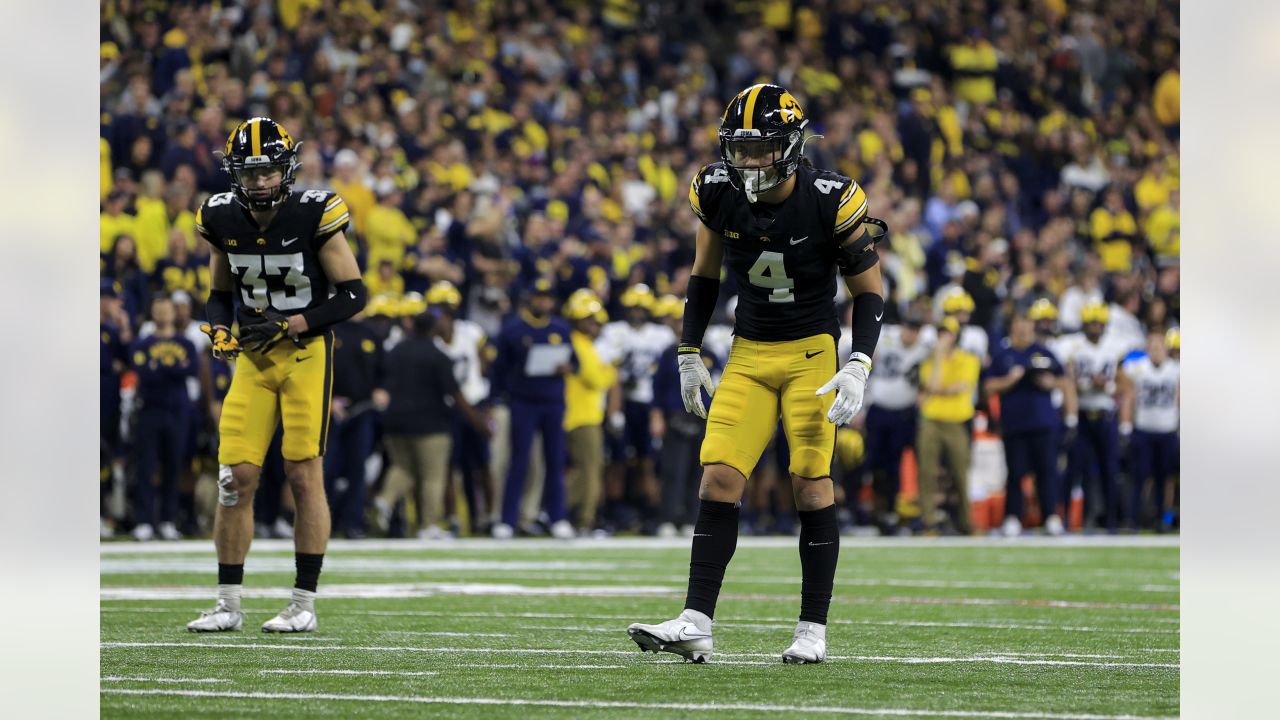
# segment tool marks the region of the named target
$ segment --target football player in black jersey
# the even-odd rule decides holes
[[[267,450],[278,425],[283,424],[282,452],[296,505],[295,538],[297,577],[292,599],[284,611],[262,626],[266,632],[304,632],[316,629],[314,596],[330,529],[330,519],[323,487],[322,464],[330,413],[333,326],[363,309],[367,297],[358,266],[343,233],[350,217],[343,199],[330,191],[293,191],[292,186],[299,163],[296,143],[279,123],[260,116],[241,123],[228,137],[221,163],[231,177],[232,192],[211,195],[196,213],[197,230],[211,244],[211,292],[207,303],[208,323],[203,329],[210,335],[215,358],[238,358],[232,384],[224,400],[219,421],[219,501],[213,526],[219,566],[218,604],[186,627],[193,632],[241,629],[240,595],[244,562],[253,534],[253,497]],[[238,318],[238,338],[230,329]]]
[[[634,623],[627,631],[643,650],[673,652],[696,662],[706,661],[712,651],[711,622],[724,571],[736,547],[739,503],[747,480],[781,419],[791,451],[789,471],[801,523],[800,552],[803,575],[800,621],[783,661],[790,663],[822,662],[826,655],[825,630],[838,554],[839,538],[831,468],[837,426],[847,423],[860,408],[884,309],[876,245],[888,227],[881,221],[867,216],[868,196],[851,178],[813,167],[801,158],[808,121],[794,96],[778,85],[758,84],[743,90],[727,105],[719,132],[721,161],[703,167],[692,181],[688,200],[699,219],[694,264],[689,284],[678,358],[685,409],[708,419],[700,455],[703,471],[685,611],[676,619],[654,625]],[[740,289],[732,349],[718,389],[714,389],[699,355],[701,340],[717,302],[722,263],[727,264]],[[853,301],[852,359],[837,371],[836,343],[840,330],[835,303],[837,270],[844,278]],[[716,393],[708,418],[700,392]]]

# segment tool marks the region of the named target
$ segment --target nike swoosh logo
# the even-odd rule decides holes
[[[288,240],[282,241],[281,246],[286,247],[295,241],[299,239],[299,237],[295,237]]]
[[[825,351],[818,351],[812,353],[806,352],[805,355],[806,359],[810,359],[820,354]]]
[[[687,628],[681,627],[677,634],[677,640],[686,640],[693,639],[694,636],[690,634],[687,634]]]
[[[304,356],[300,357],[295,357],[295,361],[297,362],[301,362],[305,360],[310,358],[312,356]]]
[[[811,541],[807,544],[812,547],[833,544],[835,541],[829,541],[825,542],[817,543]]]
[[[789,242],[791,245],[795,245],[807,240],[809,236],[805,236],[799,239],[791,238]]]
[[[876,321],[880,321],[882,319],[884,310],[881,310],[879,314],[875,317]]]

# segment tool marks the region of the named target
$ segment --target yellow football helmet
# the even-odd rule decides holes
[[[599,321],[603,323],[607,318],[601,300],[591,289],[583,288],[572,293],[564,306],[563,313],[566,319],[576,321],[590,318],[599,319],[602,314],[606,319]]]
[[[1105,303],[1091,302],[1083,307],[1081,311],[1081,324],[1099,323],[1104,325],[1108,323],[1109,319],[1109,308]]]
[[[1033,303],[1028,311],[1028,316],[1032,321],[1049,320],[1058,320],[1058,310],[1051,300],[1044,298],[1040,298]]]
[[[865,453],[865,442],[862,433],[854,428],[846,427],[840,427],[837,432],[835,452],[838,461],[845,470],[851,470],[857,467],[863,460]]]
[[[652,290],[646,285],[641,283],[628,288],[622,295],[620,299],[623,306],[627,308],[639,307],[652,312],[656,302],[656,298]]]
[[[1165,335],[1165,340],[1166,348],[1171,351],[1180,350],[1180,330],[1177,328],[1170,328]]]
[[[972,313],[975,308],[974,299],[964,290],[958,287],[949,291],[943,300],[942,307],[944,314],[950,315],[960,312],[967,312]]]
[[[684,302],[674,295],[664,295],[656,300],[653,311],[656,318],[669,318],[682,319],[684,310]]]
[[[421,293],[413,292],[405,294],[400,300],[398,304],[398,316],[403,317],[414,317],[426,311],[427,307],[427,302]]]
[[[429,289],[425,297],[426,303],[431,306],[438,305],[442,305],[455,308],[461,305],[462,299],[460,291],[450,282],[445,280],[441,280],[433,284]]]
[[[398,298],[387,294],[380,294],[370,299],[366,308],[366,314],[370,317],[393,317],[397,315],[399,302]]]

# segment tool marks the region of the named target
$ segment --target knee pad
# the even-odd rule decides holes
[[[805,447],[793,449],[790,458],[789,473],[806,478],[816,478],[827,477],[831,476],[832,458],[832,452]]]
[[[219,466],[218,485],[218,492],[219,502],[222,506],[229,507],[233,507],[238,504],[239,496],[238,491],[232,489],[234,480],[232,471],[230,465],[222,464]]]

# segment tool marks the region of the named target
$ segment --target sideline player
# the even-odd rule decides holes
[[[207,309],[212,347],[215,357],[240,357],[219,420],[219,504],[215,513],[214,536],[218,559],[218,599],[215,607],[187,625],[191,632],[240,630],[243,619],[240,602],[244,563],[253,535],[253,498],[266,452],[278,425],[283,424],[282,455],[296,507],[295,542],[297,576],[291,600],[283,611],[262,626],[263,632],[307,632],[316,629],[315,593],[330,529],[330,517],[324,491],[322,465],[330,414],[333,334],[328,328],[358,313],[366,303],[366,292],[357,264],[344,235],[350,216],[345,202],[332,191],[293,192],[292,187],[299,164],[296,143],[279,123],[259,116],[241,123],[228,137],[221,163],[231,177],[232,191],[210,196],[196,214],[196,228],[211,245],[211,288]],[[239,337],[231,332],[232,319],[239,319]]]
[[[656,625],[633,623],[627,631],[642,650],[671,652],[703,663],[712,653],[712,620],[724,573],[737,545],[739,505],[747,480],[781,419],[791,452],[789,471],[801,525],[799,544],[802,573],[801,611],[792,644],[781,655],[786,663],[822,662],[826,656],[826,625],[840,543],[831,467],[837,426],[847,423],[860,409],[884,310],[876,243],[888,226],[867,216],[868,198],[851,178],[812,167],[802,156],[808,121],[794,96],[778,85],[760,84],[744,89],[727,106],[719,132],[721,161],[702,168],[692,181],[689,200],[700,221],[678,357],[685,410],[706,417],[701,390],[714,391],[699,349],[717,301],[722,261],[727,263],[740,289],[733,345],[708,420],[699,460],[704,468],[699,495],[701,500],[692,542],[688,592],[684,611],[676,618]],[[853,299],[852,356],[839,370],[836,343],[841,331],[835,304],[837,267]],[[880,233],[858,230],[866,222]]]

